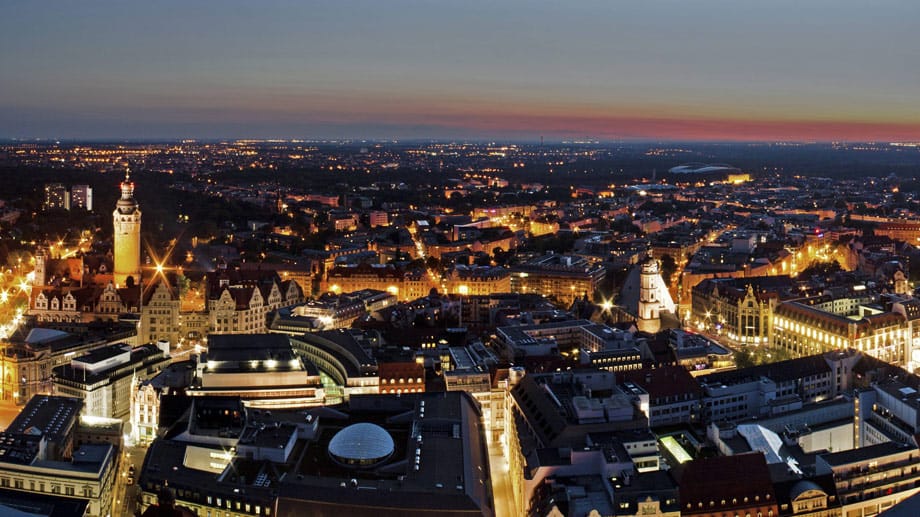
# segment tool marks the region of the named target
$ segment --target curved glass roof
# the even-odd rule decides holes
[[[362,463],[382,461],[394,453],[394,441],[387,431],[377,425],[369,423],[357,423],[344,428],[335,435],[329,443],[328,450],[333,457],[349,462],[358,462]]]

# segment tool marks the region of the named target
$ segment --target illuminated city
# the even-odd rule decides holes
[[[61,12],[16,2],[0,26],[0,112],[0,515],[264,517],[322,516],[757,517],[920,516],[920,128],[910,61],[920,9],[909,5],[879,7],[876,20],[848,1],[829,11],[793,6],[744,12],[707,0],[696,6],[531,3],[444,5],[397,1],[392,6],[264,3],[58,6]]]

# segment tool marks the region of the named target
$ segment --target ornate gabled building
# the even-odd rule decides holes
[[[139,330],[140,342],[147,343],[155,342],[159,340],[166,340],[174,345],[178,343],[183,334],[179,326],[180,314],[180,302],[176,288],[172,286],[168,280],[155,278],[151,285],[145,288],[142,296],[143,300]]]
[[[36,317],[38,322],[47,323],[71,323],[101,321],[117,321],[120,315],[127,313],[138,313],[140,309],[140,286],[117,288],[111,282],[103,286],[93,285],[76,289],[64,288],[46,288],[32,291],[30,314]]]
[[[245,270],[238,268],[229,268],[222,263],[218,270],[207,278],[207,308],[209,315],[209,331],[214,334],[243,333],[263,333],[267,331],[267,317],[268,313],[279,308],[296,304],[304,301],[303,289],[293,280],[282,281],[276,272],[271,270]]]
[[[691,324],[703,331],[717,333],[738,344],[768,344],[770,337],[773,307],[779,302],[782,291],[791,288],[791,280],[789,276],[774,277],[707,279],[694,286],[692,293]]]

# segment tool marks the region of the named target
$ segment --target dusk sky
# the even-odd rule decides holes
[[[562,139],[567,138],[691,140],[920,140],[920,4],[917,0],[623,1],[289,1],[118,1],[48,2],[5,0],[0,18],[0,138],[327,138]]]

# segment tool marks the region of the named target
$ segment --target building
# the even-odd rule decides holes
[[[71,195],[66,186],[60,183],[53,183],[44,185],[44,195],[43,210],[70,210],[71,206]]]
[[[667,365],[656,368],[648,368],[623,372],[620,377],[625,389],[630,392],[643,391],[647,394],[648,402],[646,410],[650,427],[685,424],[698,424],[701,419],[701,407],[702,391],[698,382],[684,367],[676,365]]]
[[[703,392],[702,405],[702,419],[704,423],[768,417],[799,408],[806,404],[818,402],[836,397],[847,384],[843,378],[837,382],[837,367],[855,354],[846,354],[841,358],[834,354],[818,354],[805,357],[746,368],[710,374],[696,378]]]
[[[136,382],[145,380],[155,375],[170,362],[168,343],[163,342],[160,346],[149,344],[134,348],[125,344],[116,344],[96,349],[71,359],[70,364],[55,367],[53,371],[53,392],[57,395],[74,397],[84,401],[83,414],[87,416],[111,418],[128,421],[130,416],[132,395]]]
[[[510,274],[507,269],[500,267],[456,265],[444,275],[443,284],[447,294],[455,294],[463,296],[472,295],[488,295],[494,293],[510,292]]]
[[[771,277],[711,279],[704,280],[692,288],[691,323],[701,331],[715,333],[726,337],[734,343],[759,345],[769,343],[772,326],[773,307],[780,301],[782,291],[792,287],[791,278],[787,276]]]
[[[197,397],[168,433],[150,446],[139,480],[143,508],[154,502],[157,489],[167,483],[177,494],[177,503],[201,515],[277,516],[326,515],[372,516],[433,515],[452,517],[479,515],[489,517],[494,515],[486,447],[476,403],[465,393],[416,394],[396,396],[355,396],[347,404],[320,408],[264,411],[245,407],[229,398]]]
[[[41,323],[88,323],[96,321],[117,321],[126,313],[136,314],[140,312],[141,285],[119,287],[110,281],[104,285],[94,284],[81,287],[42,288],[33,290],[29,312]]]
[[[512,293],[534,293],[554,298],[561,303],[569,306],[577,298],[593,295],[605,274],[604,268],[600,265],[588,263],[585,259],[576,256],[549,254],[511,268],[510,288]]]
[[[371,332],[366,333],[356,329],[339,329],[307,333],[291,337],[292,346],[304,360],[313,364],[331,380],[325,387],[326,405],[344,401],[356,394],[379,394],[380,382],[378,375],[378,363],[374,356],[373,349],[379,346],[380,338],[378,334]]]
[[[303,360],[295,351],[290,337],[280,334],[219,335],[209,335],[207,352],[201,354],[197,367],[196,379],[188,394],[195,396],[219,396],[240,398],[249,406],[262,408],[299,407],[322,404],[324,400],[324,390],[319,371],[312,362]]]
[[[114,229],[113,244],[114,266],[114,282],[116,287],[123,287],[141,283],[141,243],[140,239],[141,219],[141,212],[138,204],[134,197],[134,184],[131,180],[129,172],[126,172],[125,179],[121,184],[121,198],[117,201],[115,210],[113,214]]]
[[[406,269],[389,264],[369,264],[364,263],[353,266],[337,265],[327,272],[323,289],[338,294],[370,289],[384,291],[394,295],[401,301],[411,301],[428,295],[434,285],[429,282],[426,272],[420,269]]]
[[[131,403],[130,434],[133,444],[148,445],[156,438],[160,423],[161,398],[165,395],[184,395],[194,378],[196,365],[193,360],[171,363],[152,378],[142,381],[133,383]]]
[[[91,186],[83,184],[79,185],[73,185],[71,189],[71,207],[85,210],[91,212],[93,209],[93,190]]]
[[[228,266],[222,262],[215,273],[208,275],[206,305],[208,314],[210,334],[253,334],[266,332],[268,315],[271,311],[303,302],[303,290],[294,280],[281,280],[276,270],[253,269]]]
[[[651,259],[642,264],[640,276],[640,292],[637,311],[638,319],[637,323],[640,331],[655,333],[661,328],[661,318],[663,313],[676,314],[676,307],[660,274],[657,261]]]
[[[819,455],[815,463],[816,474],[833,475],[838,500],[842,505],[842,515],[860,517],[875,515],[916,494],[920,489],[920,475],[916,466],[920,455],[915,442],[908,443],[888,442],[851,450]]]
[[[17,404],[24,404],[35,394],[50,394],[52,389],[52,371],[56,367],[68,364],[72,357],[86,353],[94,349],[116,343],[136,344],[136,326],[129,324],[113,324],[106,326],[75,324],[71,329],[73,333],[44,328],[33,328],[24,340],[4,343],[0,357],[0,368],[7,372],[18,372],[18,375],[5,375],[0,382],[0,396],[4,400],[13,401]]]
[[[651,355],[646,344],[635,339],[632,334],[586,320],[555,321],[541,324],[498,327],[495,333],[495,344],[504,349],[507,356],[519,359],[526,357],[563,355],[579,359],[581,363],[609,371],[621,371],[641,368],[644,359]]]
[[[387,212],[378,210],[373,210],[368,213],[369,223],[370,228],[389,226],[389,216]]]
[[[383,291],[373,290],[364,290],[356,292],[339,294],[325,293],[317,299],[312,299],[298,305],[278,309],[272,314],[268,329],[272,332],[283,332],[295,334],[306,332],[350,327],[356,319],[367,314],[396,304],[396,296]]]
[[[34,497],[58,497],[87,501],[86,516],[103,517],[109,515],[113,501],[118,449],[110,444],[91,444],[75,445],[75,434],[82,405],[81,400],[67,397],[34,396],[5,431],[0,434],[0,487]]]
[[[517,508],[529,509],[534,492],[544,479],[556,475],[571,475],[601,472],[605,477],[615,476],[634,469],[632,460],[621,443],[596,443],[588,439],[590,434],[624,430],[643,429],[648,427],[648,419],[640,409],[640,400],[616,385],[613,373],[600,370],[573,371],[548,374],[528,374],[511,380],[512,387],[506,405],[504,440],[512,490]]]
[[[697,459],[686,464],[681,475],[679,484],[681,516],[722,517],[726,515],[746,515],[762,517],[779,517],[779,510],[769,469],[763,454],[759,452],[753,453]]]
[[[179,322],[181,304],[176,289],[172,287],[167,279],[158,275],[143,287],[139,330],[140,340],[144,343],[150,343],[163,340],[176,347],[183,336]]]
[[[852,348],[866,353],[891,364],[907,365],[910,348],[907,319],[904,313],[887,311],[880,307],[864,304],[860,297],[820,297],[784,302],[776,306],[773,317],[773,346],[783,348],[798,356],[838,349]]]

